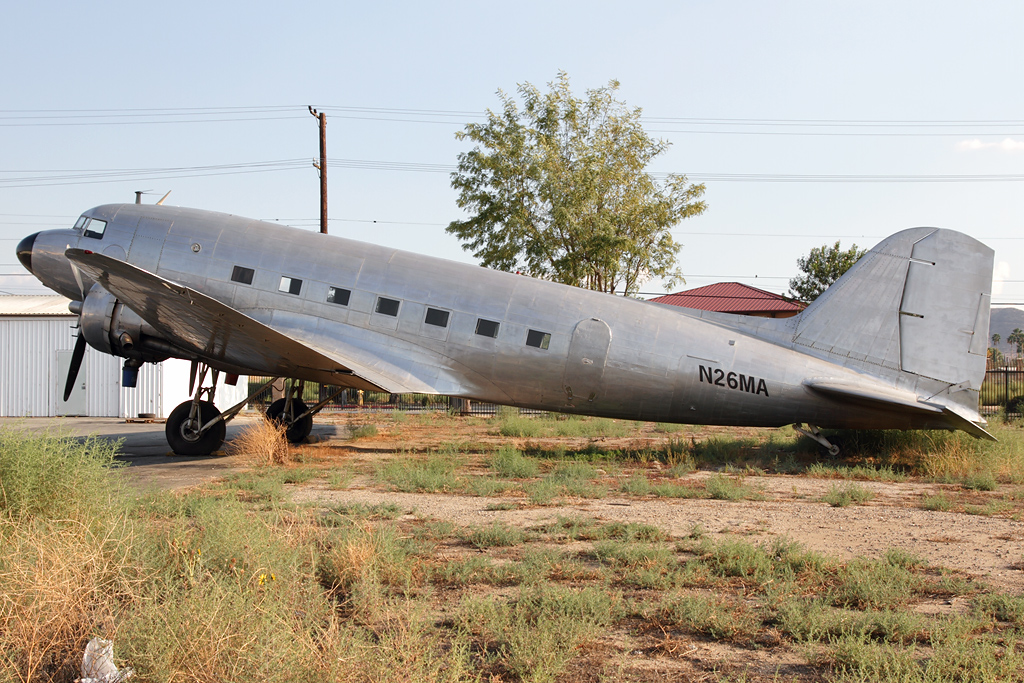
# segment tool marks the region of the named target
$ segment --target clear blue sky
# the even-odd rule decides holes
[[[688,287],[734,279],[782,293],[800,255],[836,239],[866,247],[897,230],[922,224],[954,228],[982,239],[997,251],[996,301],[1024,302],[1024,2],[556,2],[515,2],[245,3],[15,3],[6,7],[0,111],[0,273],[19,273],[13,251],[19,238],[38,229],[69,225],[82,210],[103,203],[134,200],[134,190],[153,190],[147,202],[172,189],[168,202],[317,228],[316,123],[303,108],[310,103],[328,114],[328,152],[332,162],[388,162],[385,170],[352,163],[328,167],[332,233],[472,263],[444,226],[460,216],[447,172],[467,148],[453,134],[485,109],[497,106],[496,89],[514,92],[518,83],[545,84],[565,69],[578,93],[617,78],[622,100],[643,108],[649,130],[673,143],[651,170],[727,176],[707,183],[708,212],[676,227]],[[294,159],[286,170],[180,177],[166,169],[243,164]],[[0,275],[0,291],[28,293],[33,279]],[[917,182],[924,176],[971,176],[972,182]],[[874,182],[821,182],[824,176],[869,176]],[[768,182],[781,176],[811,176],[815,182]],[[119,171],[114,182],[98,182],[97,171]],[[254,113],[212,114],[236,107],[262,108]],[[119,172],[154,168],[157,178]],[[760,176],[754,183],[735,179],[747,173]],[[743,118],[772,123],[745,126]]]

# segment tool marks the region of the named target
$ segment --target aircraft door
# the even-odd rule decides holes
[[[563,388],[569,403],[579,405],[593,402],[602,392],[603,379],[611,340],[611,330],[607,323],[596,318],[580,321],[575,328],[571,339],[567,362],[563,378]]]

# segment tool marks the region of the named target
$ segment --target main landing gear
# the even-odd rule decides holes
[[[189,393],[194,393],[193,398],[178,405],[171,413],[166,422],[165,435],[174,453],[188,456],[210,455],[223,445],[226,432],[226,423],[232,419],[256,396],[271,386],[278,378],[273,378],[259,387],[245,399],[222,413],[216,407],[213,402],[220,371],[201,363],[193,362]],[[305,382],[301,380],[287,380],[285,397],[273,402],[267,411],[267,417],[285,425],[288,441],[299,444],[307,438],[312,428],[313,416],[345,390],[341,388],[309,409],[301,399]],[[209,373],[211,386],[204,387]],[[198,371],[198,389],[195,383]]]

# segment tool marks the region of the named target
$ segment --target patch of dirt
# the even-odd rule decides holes
[[[321,479],[289,487],[293,502],[329,505],[395,503],[405,511],[466,526],[502,522],[524,528],[566,516],[580,515],[607,521],[640,522],[656,526],[675,537],[687,536],[697,526],[712,537],[735,535],[768,542],[783,536],[824,554],[841,559],[882,557],[890,548],[900,549],[924,558],[931,565],[970,574],[1003,591],[1024,593],[1024,522],[1000,516],[921,510],[922,499],[940,493],[976,505],[1001,499],[999,492],[962,492],[958,487],[911,481],[896,482],[848,481],[812,478],[805,475],[761,475],[742,478],[765,500],[674,499],[613,495],[599,499],[561,499],[561,505],[531,506],[525,496],[505,494],[491,497],[438,493],[398,493],[375,484],[372,477],[356,475],[343,490],[330,489]],[[428,452],[448,444],[461,444],[466,462],[460,472],[483,473],[484,456],[471,453],[510,443],[520,448],[581,448],[591,444],[610,449],[637,450],[673,439],[693,439],[726,434],[735,438],[754,438],[767,430],[702,427],[668,434],[657,432],[655,425],[637,425],[629,437],[588,439],[515,439],[496,435],[492,421],[476,418],[461,421],[441,418],[435,424],[418,418],[399,423],[363,415],[347,424],[376,423],[379,436],[350,442],[331,438],[304,449],[303,456],[324,465],[339,464],[363,472],[400,453]],[[874,496],[867,504],[833,507],[821,500],[833,488],[851,485],[869,490]],[[623,471],[608,476],[605,483],[613,490],[636,469],[643,469],[653,482],[664,474],[660,463],[624,463]],[[702,470],[674,482],[697,482],[717,474]],[[515,503],[514,510],[487,509],[498,503]]]
[[[752,540],[769,540],[784,536],[824,554],[846,560],[858,557],[881,558],[891,547],[907,551],[926,559],[930,565],[961,571],[984,579],[996,588],[1016,593],[1024,592],[1024,572],[1016,568],[1024,556],[1023,523],[1008,519],[884,505],[833,507],[813,499],[801,501],[728,501],[697,499],[674,500],[607,497],[595,500],[572,500],[563,505],[502,510],[487,510],[495,498],[448,494],[399,493],[367,488],[336,490],[314,483],[291,486],[291,498],[295,503],[340,504],[369,504],[394,503],[404,510],[466,526],[501,522],[524,528],[567,516],[580,515],[607,521],[640,522],[653,525],[674,536],[686,536],[699,524],[712,538],[738,534]],[[908,484],[874,484],[878,488],[896,487],[905,492]]]

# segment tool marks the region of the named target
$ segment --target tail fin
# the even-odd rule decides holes
[[[956,231],[934,228],[914,228],[892,235],[875,246],[797,318],[793,344],[815,355],[883,377],[897,379],[903,373],[945,384],[951,400],[977,415],[977,398],[985,373],[994,251],[977,240]]]

